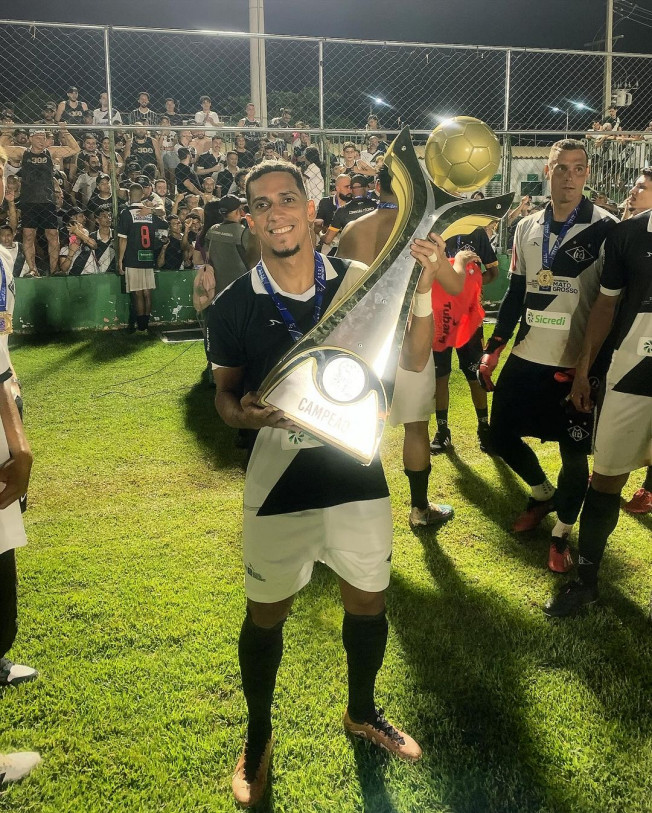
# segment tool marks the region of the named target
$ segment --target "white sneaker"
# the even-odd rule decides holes
[[[409,517],[409,523],[412,528],[421,527],[440,524],[449,520],[454,516],[454,510],[450,505],[440,504],[429,502],[427,509],[420,509],[412,506]]]
[[[0,784],[19,781],[30,773],[41,761],[40,755],[36,752],[18,752],[7,754],[0,754]]]
[[[5,686],[14,686],[24,682],[35,680],[38,676],[38,671],[31,667],[24,665],[16,664],[5,658],[0,658],[0,687]]]

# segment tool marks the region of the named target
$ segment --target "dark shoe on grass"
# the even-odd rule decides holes
[[[550,617],[563,617],[574,615],[583,609],[595,603],[598,598],[598,591],[597,586],[592,586],[585,584],[582,580],[578,579],[565,584],[555,596],[547,601],[543,609],[544,614]]]
[[[436,455],[444,453],[453,450],[451,435],[449,428],[444,430],[438,430],[430,444],[430,448],[431,454]]]

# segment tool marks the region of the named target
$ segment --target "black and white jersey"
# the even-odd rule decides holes
[[[336,211],[340,208],[340,204],[338,202],[337,195],[322,198],[318,204],[316,218],[323,221],[323,229],[328,228],[331,224]]]
[[[450,237],[446,241],[446,252],[448,257],[454,257],[460,251],[470,250],[474,252],[480,257],[482,264],[486,267],[497,265],[498,261],[496,254],[484,229],[480,227],[469,234]]]
[[[575,367],[582,346],[589,313],[598,293],[604,258],[604,240],[617,221],[612,215],[583,198],[580,204],[576,220],[565,236],[551,267],[552,274],[542,274],[542,248],[545,211],[527,216],[519,223],[515,233],[510,274],[524,276],[526,283],[526,291],[522,309],[520,325],[512,352],[518,357],[541,364],[558,367]],[[551,227],[550,250],[564,224],[553,221]]]
[[[61,121],[72,124],[82,124],[82,120],[84,113],[83,104],[81,101],[77,101],[74,107],[69,100],[66,100],[63,112],[61,116]]]
[[[129,117],[129,124],[143,123],[148,126],[154,126],[158,124],[159,119],[159,115],[150,109],[149,108],[144,112],[138,108],[130,112]]]
[[[130,159],[136,160],[141,168],[150,163],[156,164],[157,162],[155,148],[151,137],[147,137],[143,140],[139,141],[134,139],[131,146]]]
[[[90,198],[86,207],[87,211],[95,217],[102,211],[107,211],[112,214],[113,206],[112,197],[103,198],[96,193],[93,193]]]
[[[50,152],[46,149],[37,153],[27,148],[22,154],[21,163],[21,199],[26,203],[54,203],[54,165]]]
[[[600,289],[603,294],[610,296],[622,295],[615,326],[615,350],[608,376],[610,387],[616,391],[636,395],[652,397],[652,214],[648,210],[620,224],[610,232],[605,245],[605,263]]]
[[[96,242],[97,246],[95,250],[95,257],[97,265],[98,273],[115,272],[115,253],[113,237],[113,231],[109,229],[109,236],[105,241],[100,237],[99,230],[95,230],[90,236]]]
[[[334,215],[329,228],[340,230],[344,228],[347,224],[356,220],[362,216],[377,209],[377,201],[371,199],[367,197],[355,198],[347,203],[346,205],[339,208]]]
[[[126,249],[123,259],[123,266],[133,268],[153,268],[161,246],[160,236],[168,234],[168,225],[166,221],[151,213],[141,213],[142,205],[138,203],[125,208],[120,215],[118,225],[118,236],[127,239]]]
[[[387,498],[388,490],[379,456],[368,466],[363,466],[351,457],[332,447],[315,442],[302,443],[294,432],[266,427],[259,432],[247,472],[244,497],[245,507],[256,511],[257,516],[271,516],[330,507],[342,504]],[[206,348],[209,361],[219,366],[244,368],[244,391],[257,390],[265,376],[294,343],[276,307],[253,270],[235,281],[218,296],[207,310]],[[324,311],[328,308],[347,273],[355,275],[364,273],[365,266],[337,258],[324,257],[326,281],[323,303]],[[302,295],[288,294],[278,289],[270,275],[270,282],[294,318],[299,328],[305,333],[313,327],[314,286]]]

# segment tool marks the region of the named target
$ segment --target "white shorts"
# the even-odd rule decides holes
[[[245,507],[243,525],[243,559],[245,570],[245,589],[248,599],[262,603],[278,602],[295,594],[310,581],[314,562],[321,561],[348,583],[359,589],[370,592],[380,592],[386,589],[389,583],[393,525],[389,498],[381,498],[338,505],[326,508],[269,516],[257,516],[256,510]]]
[[[148,290],[156,288],[154,272],[153,268],[139,268],[125,267],[125,280],[127,293],[135,291]]]
[[[428,422],[435,409],[434,399],[435,387],[435,367],[432,353],[430,353],[426,367],[420,372],[409,372],[398,366],[394,395],[388,422],[392,426],[416,422]]]
[[[608,388],[605,396],[598,423],[594,449],[594,471],[605,476],[621,475],[652,464],[652,401],[650,397],[618,392]]]

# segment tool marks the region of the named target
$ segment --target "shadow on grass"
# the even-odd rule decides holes
[[[450,461],[456,470],[455,486],[470,504],[477,506],[487,520],[497,527],[498,531],[495,535],[497,541],[509,555],[519,559],[529,566],[540,567],[547,554],[549,542],[548,534],[540,529],[522,534],[511,534],[509,526],[527,499],[524,490],[516,476],[500,458],[492,458],[500,481],[499,485],[490,483],[457,455],[450,455]]]
[[[214,400],[215,396],[215,389],[199,382],[189,389],[184,399],[185,421],[187,428],[191,430],[200,446],[206,454],[210,462],[216,469],[233,468],[246,469],[246,450],[236,448],[237,430],[227,426],[216,412]]]
[[[632,743],[650,723],[645,715],[652,664],[649,630],[645,615],[614,587],[604,593],[612,608],[598,609],[586,617],[548,624],[534,614],[513,609],[498,593],[479,589],[463,579],[432,533],[422,535],[425,562],[436,586],[435,591],[414,587],[402,574],[395,574],[389,592],[388,608],[392,623],[401,641],[418,704],[408,730],[420,732],[426,771],[440,783],[432,789],[457,813],[499,810],[508,813],[536,813],[543,810],[595,809],[596,798],[582,798],[576,783],[571,797],[563,769],[557,782],[550,780],[550,757],[531,726],[542,713],[531,710],[532,680],[546,680],[546,672],[574,673],[582,691],[592,693],[601,705],[605,720],[618,720],[632,727]],[[579,736],[584,735],[580,711],[575,724]]]
[[[397,813],[396,809],[388,796],[385,784],[385,774],[389,760],[395,758],[380,750],[374,745],[350,736],[354,756],[364,805],[364,813]]]

